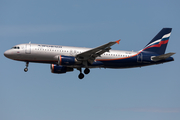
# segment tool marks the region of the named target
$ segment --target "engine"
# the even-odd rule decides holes
[[[75,58],[76,57],[68,56],[59,55],[58,58],[58,65],[73,65],[77,62]]]
[[[51,64],[51,72],[54,73],[60,74],[73,71],[75,69],[68,67],[54,64]]]

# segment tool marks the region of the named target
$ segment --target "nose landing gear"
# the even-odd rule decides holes
[[[24,71],[27,72],[28,70],[28,68],[29,62],[26,62],[26,68],[24,68]]]

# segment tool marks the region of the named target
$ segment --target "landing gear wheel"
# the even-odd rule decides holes
[[[82,73],[80,73],[78,77],[80,78],[78,79],[83,79],[84,78],[84,74]]]
[[[27,72],[28,70],[28,68],[25,68],[24,71]]]
[[[89,74],[90,70],[89,68],[86,68],[84,71],[85,74]]]
[[[26,62],[26,68],[24,70],[26,73],[28,70],[28,68],[29,62]]]

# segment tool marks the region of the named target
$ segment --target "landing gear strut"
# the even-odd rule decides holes
[[[77,68],[80,72],[79,76],[78,74],[79,79],[83,79],[84,78],[84,74],[82,72],[82,68]]]
[[[78,76],[79,79],[83,79],[84,78],[84,74],[82,72],[82,68],[78,68],[76,69],[80,71],[80,74]],[[90,72],[89,68],[85,68],[84,72],[85,74],[89,74]]]
[[[24,71],[27,72],[28,70],[28,68],[29,62],[26,62],[26,68],[24,68]]]

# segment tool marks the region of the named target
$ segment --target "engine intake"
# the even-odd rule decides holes
[[[58,65],[74,65],[76,61],[75,58],[76,57],[68,56],[59,55],[58,58]]]
[[[73,71],[74,69],[70,67],[63,66],[54,64],[51,64],[51,72],[54,73],[60,74]]]

